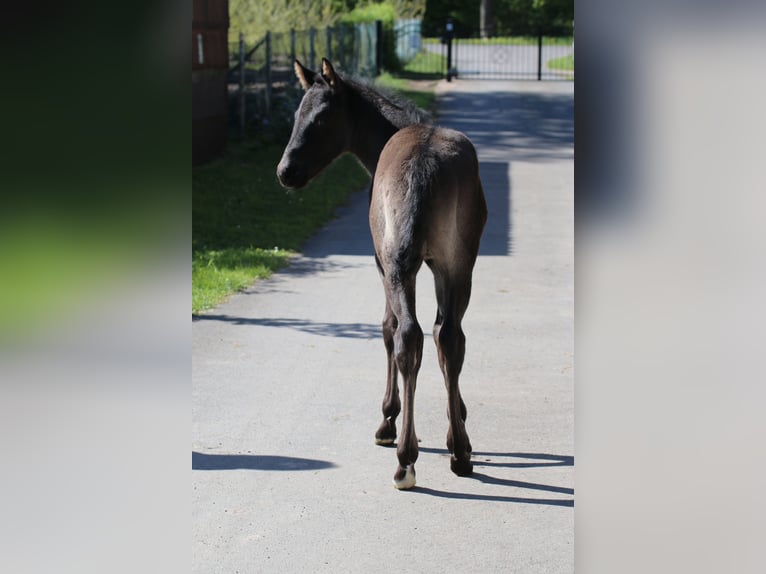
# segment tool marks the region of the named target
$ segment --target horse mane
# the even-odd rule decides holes
[[[352,88],[364,99],[370,103],[389,121],[398,129],[417,123],[429,124],[433,122],[432,115],[415,105],[412,101],[394,94],[379,86],[374,86],[369,80],[356,78],[342,77],[343,81]]]

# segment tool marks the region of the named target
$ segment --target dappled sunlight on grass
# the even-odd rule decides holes
[[[198,313],[203,310],[211,308],[223,301],[230,293],[238,291],[252,284],[254,280],[268,277],[271,273],[287,264],[291,252],[283,250],[268,250],[257,248],[230,248],[221,250],[203,250],[194,253],[192,265],[192,313]]]

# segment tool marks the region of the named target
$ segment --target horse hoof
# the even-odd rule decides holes
[[[393,484],[396,489],[401,490],[405,490],[410,489],[416,485],[416,479],[414,465],[411,464],[404,468],[399,467],[393,479]]]
[[[450,464],[452,472],[459,476],[470,476],[473,472],[473,465],[470,461],[470,459],[465,459],[461,460],[453,456]]]
[[[389,419],[385,419],[381,424],[375,435],[375,445],[385,445],[383,446],[391,445],[394,443],[396,436],[396,425]]]

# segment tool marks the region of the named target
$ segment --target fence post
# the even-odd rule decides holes
[[[542,78],[542,56],[543,38],[542,31],[541,28],[538,32],[538,60],[537,79],[539,82]]]
[[[315,61],[316,57],[315,50],[315,35],[316,31],[314,27],[311,27],[309,31],[310,48],[309,49],[309,65],[310,69],[315,70]]]
[[[245,50],[244,35],[241,31],[239,34],[239,123],[240,139],[244,139],[245,125],[245,101],[244,84],[245,62]]]
[[[271,37],[271,33],[267,31],[265,40],[266,58],[265,70],[266,74],[266,89],[265,94],[266,114],[270,116],[270,108],[272,92],[271,67],[272,63]]]
[[[291,28],[290,33],[290,53],[291,57],[290,64],[292,66],[296,59],[295,42],[295,29]]]
[[[332,61],[331,45],[332,35],[332,29],[328,26],[326,29],[326,56],[325,56],[328,60]]]

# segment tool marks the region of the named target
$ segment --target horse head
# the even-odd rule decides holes
[[[344,100],[344,83],[327,59],[323,58],[321,73],[317,73],[305,67],[296,59],[294,63],[295,72],[305,93],[295,114],[295,119],[291,136],[277,168],[277,176],[283,186],[289,188],[301,188],[348,148],[351,129],[350,121]]]

